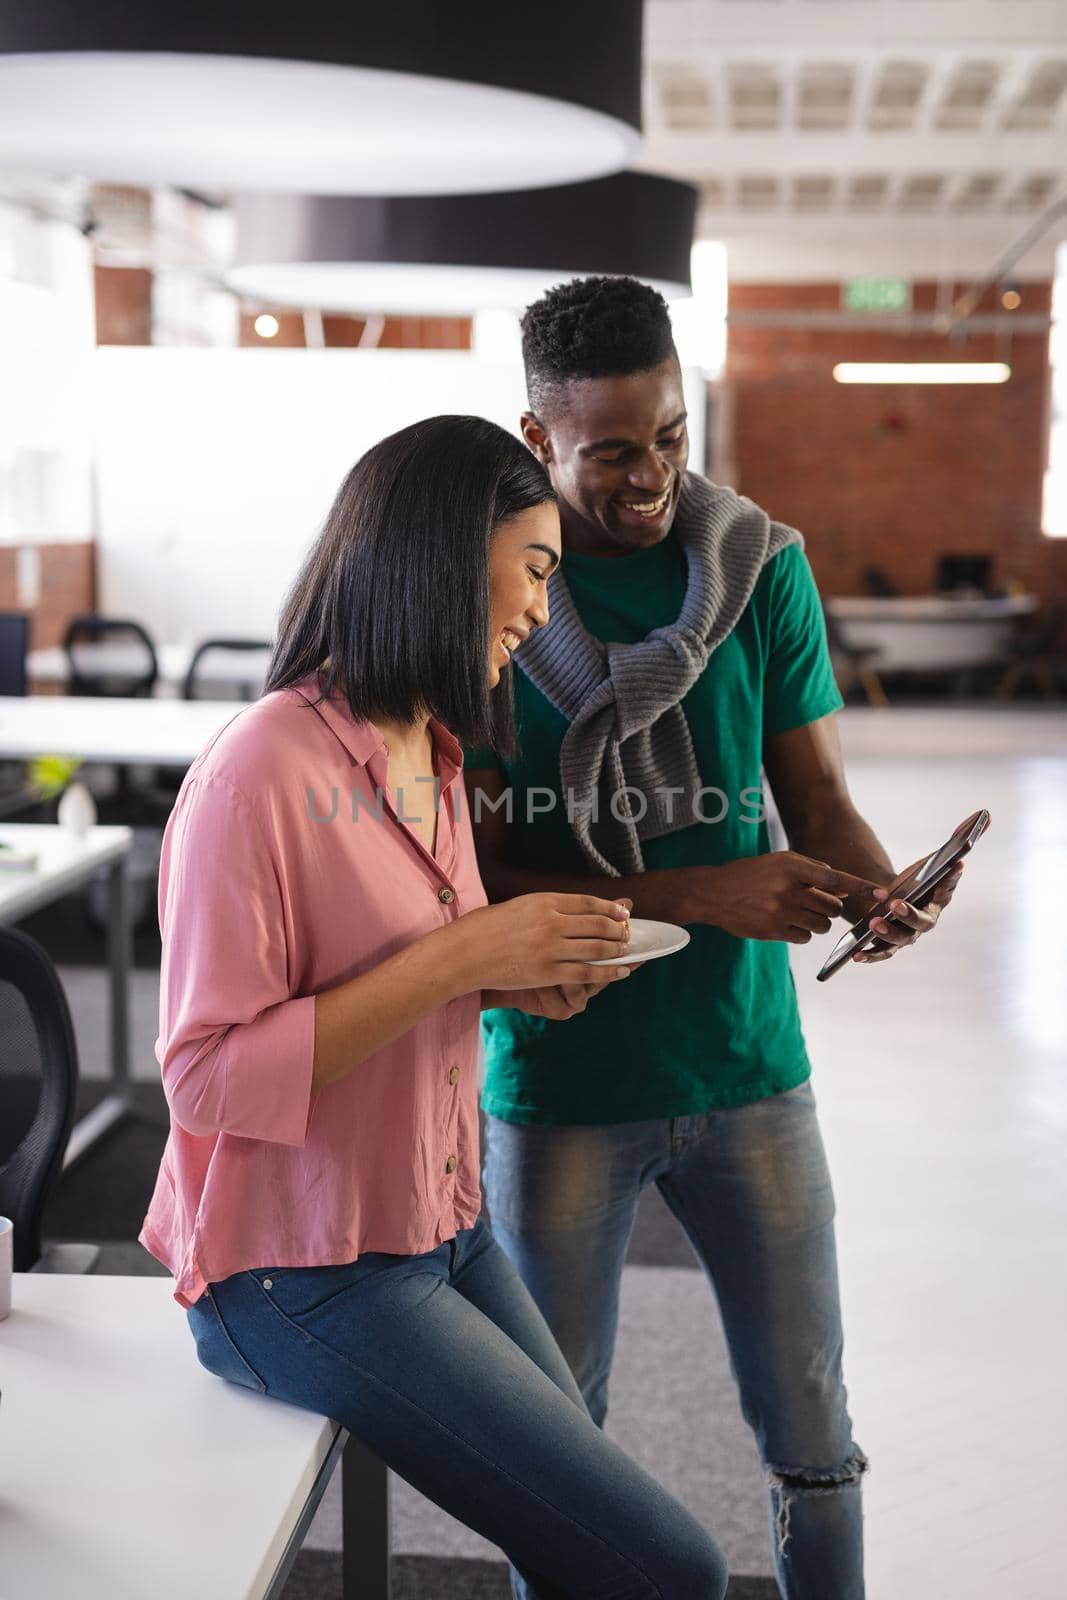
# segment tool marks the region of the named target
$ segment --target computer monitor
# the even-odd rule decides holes
[[[0,696],[22,696],[26,694],[26,657],[28,645],[29,619],[25,614],[0,612]]]
[[[984,555],[945,555],[939,558],[937,569],[936,588],[939,593],[950,593],[961,590],[976,591],[983,594],[989,592],[992,564],[992,558]]]

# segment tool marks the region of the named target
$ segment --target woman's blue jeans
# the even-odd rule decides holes
[[[434,1502],[502,1548],[532,1595],[542,1600],[723,1600],[726,1566],[717,1545],[688,1512],[602,1434],[590,1418],[574,1381],[537,1308],[484,1221],[434,1250],[415,1257],[368,1253],[352,1264],[312,1268],[260,1268],[213,1283],[188,1314],[201,1363],[218,1376],[337,1420]]]
[[[745,1418],[754,1432],[768,1478],[776,1574],[783,1600],[861,1600],[864,1592],[860,1478],[868,1463],[853,1439],[842,1374],[842,1336],[833,1222],[834,1200],[810,1084],[744,1106],[671,1120],[586,1126],[521,1125],[488,1119],[485,1185],[494,1233],[532,1292],[576,1377],[593,1418],[602,1425],[606,1414],[623,1264],[641,1190],[654,1181],[683,1227],[717,1297]]]

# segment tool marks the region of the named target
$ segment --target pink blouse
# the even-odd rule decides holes
[[[354,720],[340,695],[318,705],[315,675],[269,695],[232,719],[201,754],[186,777],[164,837],[158,896],[163,945],[158,1057],[172,1125],[140,1240],[174,1275],[178,1303],[190,1307],[210,1282],[251,1267],[343,1264],[366,1252],[413,1254],[428,1251],[474,1223],[480,1210],[477,1054],[481,993],[475,990],[445,1005],[313,1096],[315,994],[371,969],[416,939],[486,903],[462,789],[460,745],[442,725],[431,720],[438,780],[403,798],[403,816],[425,816],[440,788],[435,854],[399,818],[387,778],[387,747],[374,724]]]

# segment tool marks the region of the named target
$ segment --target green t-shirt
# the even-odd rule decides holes
[[[502,1008],[482,1014],[486,1059],[485,1110],[506,1121],[547,1124],[596,1124],[668,1118],[751,1102],[796,1087],[810,1075],[785,943],[745,940],[704,924],[690,925],[691,943],[679,953],[646,964],[623,983],[601,992],[578,1017],[561,1023]],[[682,701],[702,783],[721,790],[729,805],[721,822],[695,823],[641,844],[646,870],[720,864],[769,851],[767,824],[758,820],[763,738],[812,722],[842,706],[830,664],[818,594],[804,553],[791,544],[767,563],[734,630],[710,656],[705,671]],[[547,872],[591,872],[567,822],[558,762],[567,721],[516,666],[512,669],[521,756],[506,764],[491,750],[468,750],[466,767],[497,766],[515,792],[509,838],[514,863]],[[679,616],[686,589],[686,557],[673,531],[660,545],[619,558],[603,559],[567,552],[562,567],[585,628],[603,641],[634,642]],[[528,789],[553,789],[556,804],[542,813],[527,811]],[[723,811],[723,801],[711,793],[702,804],[709,820]]]

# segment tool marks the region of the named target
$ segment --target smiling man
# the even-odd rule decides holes
[[[666,305],[656,292],[630,278],[591,278],[560,285],[527,311],[522,328],[530,406],[521,423],[528,446],[547,467],[558,495],[565,557],[546,584],[551,620],[533,605],[513,664],[520,752],[504,761],[487,750],[467,752],[467,777],[483,878],[491,901],[546,888],[628,897],[636,915],[687,925],[692,939],[685,951],[647,964],[566,1026],[505,1009],[485,1013],[487,1144],[485,1184],[495,1232],[550,1322],[596,1421],[604,1421],[625,1252],[642,1188],[655,1181],[715,1288],[743,1407],[768,1472],[777,1577],[784,1600],[859,1600],[863,1593],[860,1482],[867,1461],[853,1438],[844,1385],[831,1184],[821,1141],[786,947],[828,933],[836,916],[857,917],[895,876],[890,860],[848,796],[833,717],[842,704],[828,660],[820,603],[799,535],[736,494],[687,471],[686,406]],[[933,927],[959,876],[955,875],[924,912],[903,905],[871,962],[883,961]],[[791,847],[772,852],[760,802],[765,768]]]

